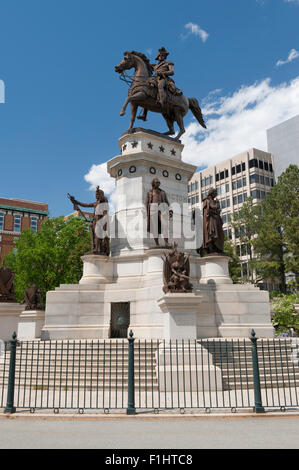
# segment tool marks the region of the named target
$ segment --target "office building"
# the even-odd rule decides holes
[[[281,123],[267,130],[267,135],[268,151],[275,157],[275,174],[277,178],[290,164],[299,165],[299,115],[296,116]]]

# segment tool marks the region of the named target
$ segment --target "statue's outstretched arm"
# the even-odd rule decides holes
[[[76,204],[83,207],[95,207],[95,203],[83,203],[81,202],[76,200]]]

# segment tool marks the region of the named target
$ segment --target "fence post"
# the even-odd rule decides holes
[[[7,400],[6,409],[5,407],[4,413],[8,413],[12,414],[16,412],[16,408],[14,406],[14,399],[15,377],[16,356],[17,336],[16,332],[14,332],[10,341],[10,355],[9,374],[8,381]]]
[[[135,388],[134,365],[134,344],[135,338],[133,337],[133,333],[131,329],[130,331],[128,340],[129,344],[128,365],[128,400],[127,415],[136,415],[135,400]]]
[[[260,383],[259,364],[258,362],[257,343],[257,339],[255,331],[252,329],[250,338],[252,345],[252,359],[253,367],[254,389],[254,396],[255,404],[254,411],[257,413],[265,413],[265,409],[262,405],[261,388]]]

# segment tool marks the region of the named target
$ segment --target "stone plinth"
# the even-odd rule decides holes
[[[37,339],[41,337],[41,332],[44,325],[45,319],[45,311],[39,310],[27,310],[22,311],[19,317],[18,332],[18,339],[23,340],[30,340]]]
[[[182,234],[182,226],[191,227],[190,211],[188,209],[188,182],[196,170],[196,166],[183,162],[181,158],[182,144],[172,139],[156,133],[149,133],[140,129],[132,134],[127,134],[118,139],[122,154],[113,158],[107,162],[107,171],[116,181],[116,188],[114,196],[114,202],[116,208],[114,226],[117,238],[111,238],[111,252],[113,257],[133,250],[141,252],[155,245],[153,238],[148,236],[146,220],[147,214],[145,205],[147,193],[152,188],[151,183],[154,178],[158,178],[161,184],[160,188],[166,192],[173,214],[172,224],[176,227],[173,238],[183,249],[185,240]],[[199,245],[194,241],[193,248]]]
[[[0,302],[0,340],[7,341],[11,339],[13,333],[18,331],[18,323],[20,314],[25,306],[15,302]]]
[[[81,257],[83,264],[83,275],[79,283],[80,284],[94,285],[112,282],[113,274],[113,265],[110,257],[101,255],[87,254]]]
[[[199,263],[201,264],[202,275],[199,283],[206,284],[232,284],[232,281],[229,275],[229,270],[228,265],[230,258],[226,256],[218,255],[209,255],[200,259]]]
[[[213,365],[213,357],[208,351],[195,341],[176,341],[178,340],[160,344],[157,351],[156,366],[159,387],[160,391],[172,392],[179,391],[203,391],[208,390],[213,391],[218,390],[222,390],[222,376],[220,368]]]
[[[201,296],[190,293],[168,293],[156,301],[158,305],[164,314],[164,339],[168,341],[171,340],[195,340],[197,336],[197,315],[199,311],[199,307]]]

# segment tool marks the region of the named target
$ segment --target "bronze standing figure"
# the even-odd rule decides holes
[[[128,132],[132,131],[133,125],[136,117],[138,106],[143,108],[143,115],[139,117],[146,121],[147,112],[152,111],[162,114],[169,128],[165,135],[175,135],[174,122],[177,122],[180,130],[176,138],[177,141],[185,131],[183,118],[190,109],[202,127],[206,128],[198,102],[195,98],[188,98],[183,95],[181,91],[177,89],[173,81],[170,77],[174,75],[174,63],[165,61],[168,55],[168,51],[164,48],[160,48],[157,56],[158,64],[152,65],[144,54],[134,51],[128,51],[124,53],[124,59],[115,67],[115,71],[121,74],[124,79],[126,79],[124,71],[134,68],[135,70],[128,96],[121,110],[120,115],[123,116],[129,103],[131,107],[131,120]],[[156,74],[152,77],[153,72]]]
[[[97,254],[109,256],[110,252],[110,240],[108,235],[102,236],[103,232],[107,231],[107,221],[98,229],[98,224],[104,217],[108,217],[108,200],[105,196],[103,191],[97,186],[95,195],[96,197],[96,201],[92,203],[83,203],[76,200],[72,195],[68,194],[68,198],[70,199],[73,204],[73,208],[78,211],[87,222],[90,222],[90,227],[92,234],[92,254]],[[90,221],[87,219],[80,209],[79,206],[87,208],[94,208],[94,212],[92,220]]]
[[[203,241],[202,250],[206,251],[207,254],[223,254],[224,246],[224,241],[223,222],[220,215],[221,211],[219,202],[217,198],[217,192],[214,188],[209,190],[208,195],[203,201]]]
[[[156,246],[159,246],[159,240],[157,236],[154,235],[160,235],[162,231],[162,215],[160,210],[154,211],[155,206],[152,206],[152,204],[165,204],[169,207],[169,202],[166,193],[160,187],[160,182],[156,177],[152,182],[152,189],[148,191],[146,200],[147,220],[147,233],[153,233]],[[165,243],[168,246],[168,237],[164,237]],[[171,209],[169,212],[169,217],[172,217],[173,212]],[[155,220],[153,220],[156,215],[157,220],[157,224],[154,224]],[[151,226],[151,222],[155,226]]]

